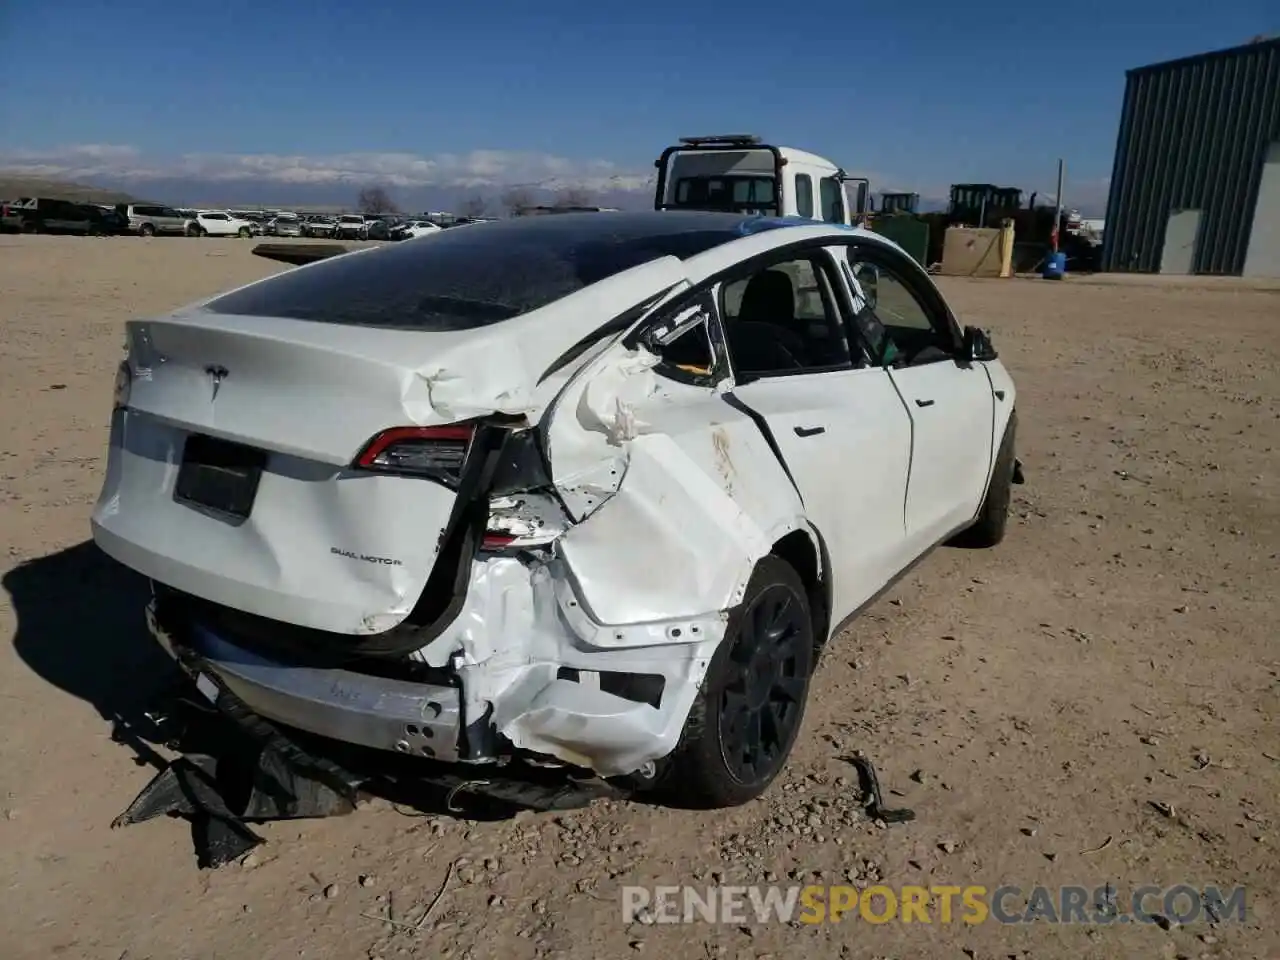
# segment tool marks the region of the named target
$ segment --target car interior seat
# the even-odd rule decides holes
[[[784,270],[772,268],[753,275],[744,289],[737,318],[726,324],[726,334],[731,352],[739,368],[755,372],[793,369],[804,366],[805,346],[803,338],[795,332],[795,293],[792,278]]]

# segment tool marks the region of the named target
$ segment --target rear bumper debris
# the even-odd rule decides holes
[[[195,701],[177,695],[163,705],[160,714],[180,732],[173,738],[184,754],[166,765],[112,824],[114,828],[146,821],[160,815],[181,815],[190,821],[200,867],[215,868],[240,857],[265,841],[247,825],[252,821],[325,817],[349,813],[355,809],[360,778],[330,760],[314,756],[283,736],[274,726],[257,717],[232,695],[214,694],[217,710],[198,710]]]
[[[521,754],[550,759],[609,778],[642,770],[673,751],[713,653],[725,633],[727,614],[620,625],[602,625],[591,617],[563,569],[500,554],[473,562],[465,602],[452,624],[408,659],[453,681],[448,685],[273,659],[274,654],[183,616],[168,619],[155,600],[146,609],[151,634],[206,691],[211,680],[231,692],[257,715],[334,741],[438,761],[490,766]]]
[[[113,828],[144,822],[161,815],[178,815],[190,822],[199,867],[216,868],[238,859],[266,841],[250,825],[271,820],[320,818],[351,813],[362,799],[378,796],[413,807],[425,813],[505,816],[520,808],[551,812],[580,808],[598,799],[622,797],[622,792],[607,782],[519,764],[487,769],[481,779],[460,766],[409,758],[312,737],[261,718],[224,685],[195,687],[187,679],[149,712],[180,756],[165,765],[112,824]]]
[[[350,671],[275,663],[195,623],[184,638],[186,658],[178,655],[174,639],[158,621],[155,602],[147,607],[147,624],[153,636],[193,674],[200,685],[211,673],[252,711],[266,718],[342,742],[451,761],[457,759],[461,729],[461,704],[457,688],[368,676]]]

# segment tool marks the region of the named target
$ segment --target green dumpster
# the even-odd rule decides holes
[[[875,217],[870,228],[898,244],[921,265],[927,267],[927,262],[929,239],[929,224],[915,217],[906,214]]]

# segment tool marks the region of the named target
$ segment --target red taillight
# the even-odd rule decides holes
[[[454,485],[459,481],[475,430],[473,424],[457,424],[446,426],[420,427],[395,427],[383,431],[370,440],[354,462],[359,469],[438,479]]]
[[[511,535],[492,532],[486,532],[483,537],[481,547],[486,550],[500,550],[505,548],[512,544],[517,538]]]

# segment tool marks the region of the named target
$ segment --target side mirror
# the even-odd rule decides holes
[[[853,274],[866,299],[868,307],[874,309],[878,299],[878,288],[879,272],[878,267],[871,263],[861,262],[854,265]]]
[[[977,326],[966,326],[963,332],[964,354],[967,359],[974,361],[992,361],[999,358],[988,334]]]

